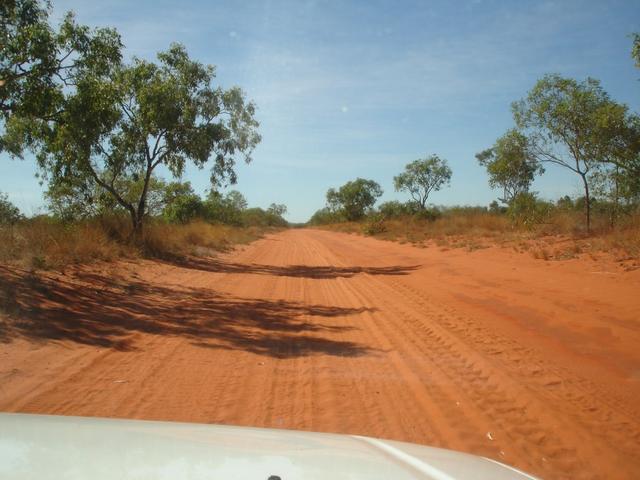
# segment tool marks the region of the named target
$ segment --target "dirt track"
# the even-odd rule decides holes
[[[10,411],[191,421],[361,434],[452,448],[494,458],[547,478],[637,478],[640,474],[640,271],[624,272],[613,264],[582,261],[547,262],[496,248],[477,251],[426,249],[324,231],[295,230],[268,237],[215,261],[195,261],[182,265],[152,262],[127,263],[36,280],[17,270],[0,269],[5,290],[11,291],[18,315],[0,335],[0,411]]]

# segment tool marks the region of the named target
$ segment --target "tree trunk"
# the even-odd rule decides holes
[[[616,225],[619,208],[619,168],[617,165],[615,168],[615,174],[614,181],[615,185],[614,192],[614,202],[613,209],[611,217],[611,228],[613,229]]]
[[[591,220],[590,215],[590,195],[588,183],[586,175],[587,174],[581,173],[580,174],[583,182],[585,194],[585,207],[586,225],[587,233],[590,233],[590,229],[591,225],[590,220]]]
[[[146,201],[153,168],[152,163],[152,159],[149,159],[144,179],[143,189],[139,198],[137,211],[135,211],[135,215],[132,215],[133,227],[132,235],[134,242],[141,243],[143,234],[143,222],[146,210]]]
[[[138,211],[134,211],[130,213],[132,224],[132,230],[130,236],[130,241],[136,244],[140,244],[142,240],[143,232],[143,215]]]

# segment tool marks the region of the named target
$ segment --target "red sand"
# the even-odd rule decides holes
[[[194,260],[180,265],[148,261],[103,265],[34,277],[15,269],[0,268],[0,287],[11,294],[14,316],[0,324],[0,408],[5,411],[207,422],[358,434],[439,446],[491,457],[546,478],[638,478],[640,471],[640,270],[626,272],[611,263],[590,260],[544,261],[495,247],[478,251],[423,249],[362,237],[316,230],[292,230],[268,237],[215,260]]]

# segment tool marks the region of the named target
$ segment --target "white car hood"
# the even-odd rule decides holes
[[[253,428],[181,423],[15,414],[0,414],[0,479],[128,479],[207,480],[267,480],[273,476],[282,480],[303,480],[328,479],[332,480],[425,479],[441,480],[462,479],[529,479],[533,477],[488,459],[450,451],[405,443],[354,436]]]

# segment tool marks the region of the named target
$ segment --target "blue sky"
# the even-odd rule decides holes
[[[272,202],[287,204],[291,221],[304,221],[323,204],[326,190],[358,177],[375,179],[386,190],[382,200],[406,198],[393,191],[392,179],[408,162],[434,152],[448,160],[454,172],[451,187],[429,198],[435,204],[488,204],[499,195],[488,188],[485,171],[478,166],[473,154],[491,145],[512,123],[509,103],[524,96],[540,76],[552,72],[580,79],[597,77],[612,97],[640,111],[640,73],[631,60],[629,33],[640,30],[640,1],[359,1],[154,1],[104,0],[100,1],[54,0],[53,17],[59,19],[66,10],[73,10],[82,24],[116,27],[121,32],[127,56],[153,57],[175,40],[184,44],[194,59],[217,66],[217,80],[222,86],[240,85],[257,105],[263,140],[254,153],[253,164],[238,166],[239,182],[235,187],[247,197],[250,205],[266,207]],[[42,189],[36,180],[33,160],[15,161],[5,157],[0,160],[0,187],[25,213],[32,214],[43,208]],[[551,167],[533,186],[546,199],[566,194],[579,195],[581,191],[577,176]],[[201,194],[208,190],[208,170],[189,169],[185,176]]]

